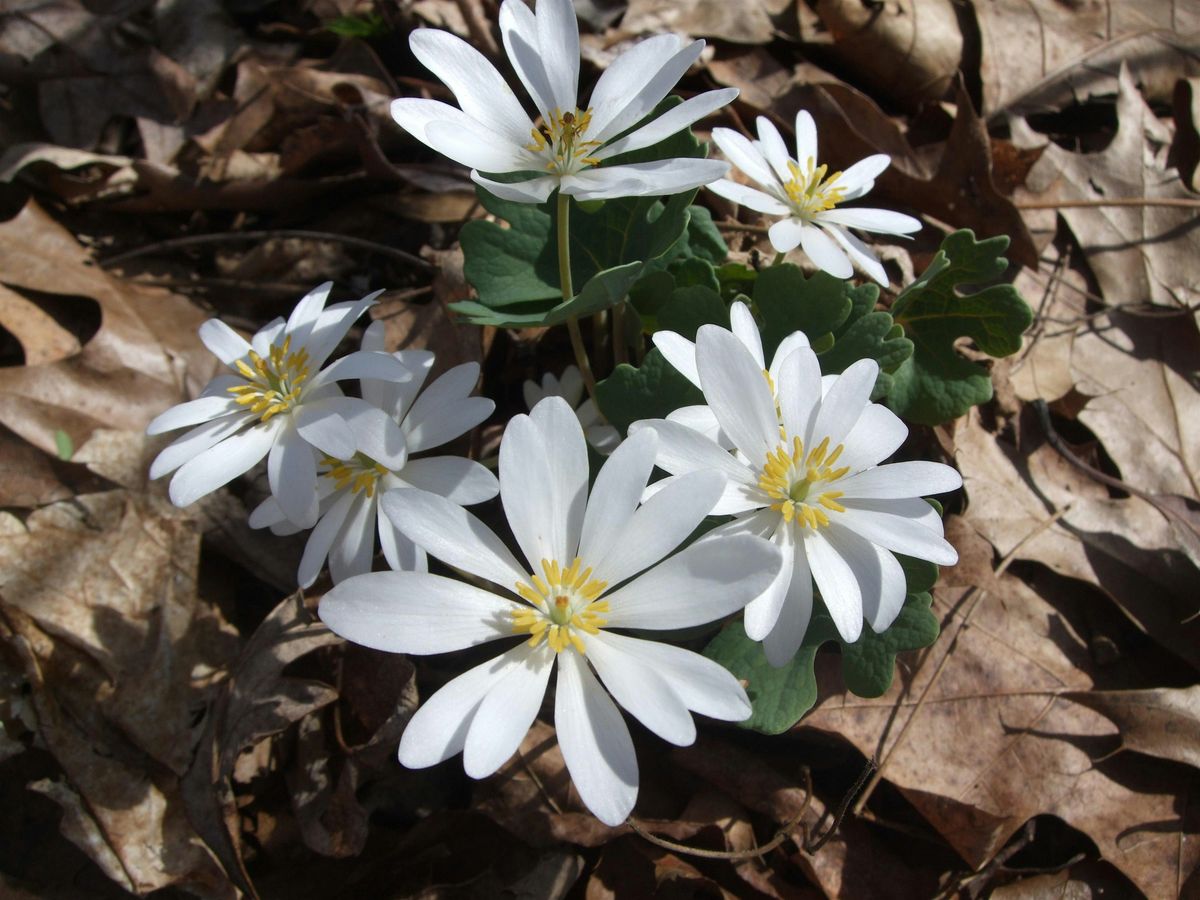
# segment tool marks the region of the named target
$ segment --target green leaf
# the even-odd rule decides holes
[[[843,676],[848,690],[862,697],[877,697],[886,692],[892,683],[896,654],[932,645],[939,633],[939,624],[931,609],[932,598],[927,592],[911,593],[893,625],[878,635],[866,625],[858,641],[849,644],[841,640],[827,611],[818,603],[803,642],[795,657],[788,664],[777,668],[770,665],[759,643],[748,638],[740,621],[728,626],[705,648],[704,655],[722,665],[744,683],[753,708],[751,717],[740,725],[768,734],[782,733],[793,727],[817,702],[817,687],[814,666],[817,652],[823,644],[833,640],[840,644]]]
[[[808,279],[796,265],[786,263],[761,270],[753,283],[753,299],[761,317],[761,327],[766,355],[770,359],[781,341],[796,330],[803,331],[809,338],[824,374],[838,374],[859,359],[874,358],[882,369],[872,399],[882,398],[893,386],[892,374],[913,354],[913,344],[895,328],[892,314],[875,309],[879,291],[874,284],[854,285],[820,271]]]
[[[606,419],[622,433],[626,433],[630,424],[641,419],[662,418],[679,407],[703,403],[702,393],[671,366],[657,349],[651,349],[640,368],[624,364],[617,366],[611,375],[597,384],[597,397],[600,408]]]
[[[635,262],[600,272],[590,279],[572,300],[561,302],[553,306],[516,304],[492,309],[474,301],[462,301],[450,304],[452,310],[475,324],[517,328],[521,327],[550,326],[563,323],[569,318],[586,316],[610,307],[623,300],[643,269],[643,263]]]
[[[1021,335],[1032,323],[1032,310],[1012,284],[995,284],[973,293],[971,288],[1000,277],[1008,266],[1003,254],[1010,240],[1003,235],[977,242],[972,231],[964,229],[948,235],[927,271],[900,294],[891,312],[915,347],[912,357],[897,369],[887,403],[898,415],[911,422],[934,425],[959,417],[972,406],[988,401],[993,394],[990,373],[982,366],[957,354],[953,343],[960,337],[971,338],[979,350],[993,357],[1009,356],[1021,347]]]
[[[325,29],[336,35],[349,38],[367,38],[380,37],[390,33],[390,28],[382,16],[373,13],[363,17],[345,16],[337,18],[325,24]]]
[[[690,340],[695,340],[697,330],[704,324],[717,324],[727,329],[731,326],[729,311],[719,294],[711,288],[703,285],[676,288],[658,313],[658,324],[660,329],[676,332]]]
[[[63,430],[57,429],[54,434],[56,450],[58,457],[65,461],[70,461],[74,453],[74,446],[71,437]]]

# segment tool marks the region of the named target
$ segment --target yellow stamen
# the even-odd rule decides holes
[[[290,352],[290,336],[280,345],[272,345],[266,360],[254,350],[248,352],[249,363],[243,359],[236,360],[232,366],[248,383],[226,388],[235,398],[235,402],[261,417],[261,421],[266,422],[275,415],[293,409],[303,391],[303,384],[309,377],[308,349]]]
[[[570,646],[582,655],[587,649],[579,633],[596,634],[606,623],[609,606],[607,601],[597,599],[607,587],[607,583],[593,579],[591,567],[584,567],[581,559],[577,557],[565,569],[555,560],[540,560],[540,566],[545,578],[535,574],[515,585],[516,593],[531,606],[512,610],[513,632],[530,634],[529,646],[536,646],[544,636],[551,649],[557,654]]]
[[[786,524],[795,523],[814,530],[828,526],[831,521],[826,510],[841,514],[847,510],[837,499],[845,495],[843,491],[822,489],[844,476],[850,471],[849,465],[834,469],[832,465],[844,451],[844,445],[839,444],[830,452],[828,435],[806,454],[803,441],[795,436],[790,443],[785,438],[776,449],[768,453],[761,468],[758,486],[773,502],[769,507],[778,512]]]
[[[601,146],[601,141],[583,139],[591,123],[592,110],[563,112],[555,109],[543,123],[531,131],[533,141],[525,146],[528,150],[545,158],[547,171],[569,174],[590,166],[598,165],[601,161],[591,154]]]
[[[320,462],[319,474],[333,480],[337,491],[341,491],[349,488],[352,493],[364,492],[369,498],[374,496],[379,479],[388,474],[389,470],[364,454],[358,453],[349,460],[342,460],[328,456],[323,456]]]

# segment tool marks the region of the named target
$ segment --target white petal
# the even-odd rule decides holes
[[[272,494],[289,520],[302,528],[312,527],[317,522],[319,507],[317,492],[317,461],[313,448],[298,435],[295,428],[282,428],[268,455],[268,479]]]
[[[723,449],[730,450],[734,449],[732,443],[722,431],[720,425],[710,407],[701,405],[677,408],[667,416],[667,421],[679,424],[699,433],[708,439],[718,443]]]
[[[397,530],[386,515],[381,504],[377,504],[376,515],[378,533],[382,550],[389,567],[396,571],[426,572],[428,568],[426,553]]]
[[[188,505],[246,472],[265,457],[274,442],[277,429],[271,422],[232,435],[197,455],[180,467],[171,480],[168,493],[173,504],[180,507]]]
[[[803,542],[798,542],[793,549],[793,564],[792,575],[786,598],[774,627],[763,641],[764,652],[770,664],[777,667],[784,665],[794,657],[802,642],[810,622],[813,605],[812,577]]]
[[[606,631],[601,633],[605,645],[625,650],[628,655],[637,657],[643,665],[651,668],[661,676],[689,710],[722,721],[742,721],[753,711],[745,692],[737,680],[722,666],[696,653],[668,644],[629,637]]]
[[[441,688],[420,707],[405,728],[400,741],[398,756],[401,763],[409,768],[423,768],[437,764],[462,751],[474,716],[485,696],[514,667],[521,664],[527,655],[525,645],[521,645],[458,676]],[[387,573],[379,573],[366,577],[377,578]]]
[[[572,364],[566,367],[557,383],[557,390],[549,391],[547,393],[560,396],[567,401],[568,405],[574,408],[578,406],[583,396],[585,388],[581,371],[578,367]],[[553,375],[549,375],[549,379],[553,379]]]
[[[376,302],[376,298],[383,292],[380,290],[365,296],[356,301],[338,303],[328,307],[322,312],[313,329],[306,346],[309,354],[309,364],[311,368],[318,369],[323,366],[329,356],[337,347],[357,319]],[[324,372],[320,372],[312,381],[330,381],[330,376]],[[389,380],[404,381],[403,373],[397,371],[394,376],[389,376]],[[311,381],[306,388],[306,393],[314,388]],[[338,377],[356,377],[352,372]]]
[[[539,711],[556,655],[543,640],[537,647],[529,647],[527,642],[520,645],[514,655],[516,663],[488,689],[487,694],[473,716],[464,746],[464,769],[471,778],[483,778],[492,774],[516,751]]]
[[[735,99],[739,93],[737,89],[729,88],[705,92],[689,98],[635,131],[605,146],[594,154],[594,158],[603,159],[651,146],[689,127],[694,123]]]
[[[668,363],[696,387],[700,388],[699,376],[696,368],[695,353],[695,343],[674,332],[668,331],[657,331],[652,336],[652,341]]]
[[[764,214],[778,216],[789,216],[791,211],[788,206],[776,198],[760,190],[723,178],[708,184],[707,189],[718,195],[739,205]]]
[[[258,416],[248,413],[235,414],[203,424],[177,438],[160,452],[152,463],[148,472],[150,479],[156,479],[176,469],[188,461],[229,437],[256,420]]]
[[[774,398],[762,367],[732,332],[714,325],[703,325],[697,333],[697,366],[706,399],[723,430],[733,441],[736,447],[753,463],[760,464],[779,442],[779,425],[775,410]]]
[[[810,341],[802,331],[796,331],[784,338],[777,347],[769,370],[773,381],[778,385],[779,381],[779,368],[789,355],[799,349],[810,349]]]
[[[756,125],[760,148],[764,157],[768,161],[780,182],[786,184],[792,177],[788,164],[790,160],[786,145],[778,130],[770,120],[763,116],[759,116],[756,120]]]
[[[463,40],[446,31],[423,28],[411,32],[409,44],[416,58],[450,88],[465,113],[515,143],[528,142],[533,125],[509,85],[485,57]]]
[[[471,505],[490,500],[499,493],[499,485],[497,479],[487,468],[475,461],[460,457],[440,456],[410,461],[399,474],[404,480],[415,487],[444,497],[459,505]]]
[[[288,318],[284,331],[291,339],[291,346],[297,349],[306,346],[311,335],[324,309],[333,285],[333,281],[327,281],[307,293],[297,304]]]
[[[574,110],[577,105],[580,54],[578,25],[571,0],[540,0],[535,8],[538,48],[547,77],[557,108],[563,112]]]
[[[801,169],[807,169],[806,160],[811,159],[815,168],[818,151],[817,133],[815,123],[810,113],[804,109],[797,112],[795,123],[797,159]]]
[[[889,550],[943,565],[954,565],[957,561],[958,555],[953,546],[937,533],[917,521],[900,515],[847,506],[846,511],[838,515],[839,521],[865,538]]]
[[[341,459],[349,459],[356,450],[353,434],[348,423],[339,413],[337,404],[329,402],[330,397],[323,400],[302,404],[292,415],[296,432],[308,443],[325,454]]]
[[[521,608],[519,604],[456,580],[436,575],[411,572],[376,572],[350,578],[338,584],[322,598],[319,608],[320,619],[335,633],[358,644],[383,651],[424,655],[459,650],[513,634],[511,610]]]
[[[337,499],[316,525],[309,537],[298,568],[297,577],[300,587],[307,588],[311,586],[319,575],[334,541],[337,537],[356,497],[350,492],[345,490]]]
[[[704,40],[697,40],[678,50],[663,61],[661,56],[655,64],[656,70],[635,93],[627,93],[625,104],[606,121],[598,121],[594,118],[588,137],[594,140],[607,141],[620,134],[650,114],[675,86],[679,80],[699,57],[705,44]]]
[[[929,503],[923,499],[913,498],[885,499],[856,497],[847,499],[847,508],[867,510],[901,517],[921,526],[940,537],[944,537],[944,525],[940,513]]]
[[[886,272],[883,266],[868,245],[842,227],[825,221],[823,217],[818,217],[819,224],[842,248],[856,265],[882,286],[888,287],[888,280]]]
[[[812,447],[828,436],[830,450],[843,443],[867,405],[880,369],[874,359],[862,359],[855,362],[839,375],[827,394],[822,400],[805,445]]]
[[[202,323],[198,331],[199,337],[206,347],[226,365],[231,365],[240,359],[246,358],[251,349],[250,344],[225,323],[218,319],[210,319]]]
[[[560,654],[555,707],[555,724],[559,744],[572,780],[584,803],[595,816],[606,824],[614,827],[624,822],[632,810],[637,797],[638,777],[636,757],[628,729],[618,709],[593,676],[586,663],[573,649]]]
[[[610,455],[622,442],[619,433],[615,427],[606,425],[591,425],[584,428],[585,438],[590,446],[603,455]],[[585,401],[584,407],[592,401]]]
[[[712,469],[721,472],[728,481],[749,487],[757,484],[757,479],[745,465],[714,441],[683,425],[666,420],[644,420],[631,425],[630,434],[636,434],[640,428],[652,427],[659,436],[656,464],[669,473],[678,475]]]
[[[477,363],[466,363],[449,370],[430,385],[415,402],[405,418],[404,426],[413,453],[441,445],[462,435],[486,419],[494,411],[495,402],[487,398],[468,396],[478,379],[479,367]]]
[[[537,167],[537,161],[532,152],[521,145],[511,141],[465,115],[456,122],[432,121],[425,129],[424,142],[436,151],[465,166],[487,172],[501,173],[527,171]]]
[[[906,581],[902,567],[892,554],[835,522],[825,529],[830,542],[854,572],[861,591],[863,614],[875,632],[881,632],[891,625],[902,608],[907,592]]]
[[[859,189],[870,183],[890,165],[890,157],[885,154],[876,154],[865,158],[846,169],[838,180],[837,186],[849,193],[853,193],[857,196],[861,196]]]
[[[460,506],[435,494],[414,489],[388,491],[380,500],[382,507],[395,527],[434,557],[446,563],[509,589],[527,578],[529,572],[519,565],[505,545],[489,528]]]
[[[853,268],[845,252],[824,231],[814,226],[807,226],[802,229],[800,236],[801,247],[817,267],[837,278],[848,279],[853,275]]]
[[[794,550],[793,531],[791,527],[779,521],[771,540],[780,548],[782,564],[778,574],[765,591],[749,603],[745,608],[744,623],[747,636],[752,640],[762,640],[775,626],[789,591],[793,575]]]
[[[536,16],[523,0],[504,0],[500,9],[499,20],[503,43],[508,57],[519,78],[532,98],[539,112],[546,118],[556,107],[555,95],[542,60],[538,44]]]
[[[593,139],[597,135],[615,135],[636,122],[636,118],[623,127],[614,130],[607,128],[615,116],[626,108],[632,98],[636,98],[649,81],[662,68],[662,60],[670,58],[680,51],[682,40],[674,34],[659,34],[645,39],[616,57],[600,76],[592,93],[589,104],[592,111],[591,127],[588,136]]]
[[[372,567],[376,529],[376,499],[361,493],[357,494],[339,534],[329,551],[328,561],[331,578],[336,585],[354,576],[370,573]]]
[[[677,158],[601,168],[590,168],[562,178],[561,190],[581,201],[642,196],[661,196],[675,194],[701,186],[723,176],[728,170],[728,164],[719,160],[686,158]]]
[[[611,611],[608,620],[610,626],[655,629],[678,629],[717,620],[738,610],[767,589],[783,564],[779,548],[766,541],[749,535],[735,535],[715,540],[697,542],[605,597],[609,602]]]
[[[696,735],[695,725],[689,712],[682,701],[653,667],[644,663],[637,652],[639,644],[651,642],[626,639],[626,644],[610,640],[610,634],[602,633],[586,637],[587,655],[604,685],[620,706],[630,713],[646,727],[663,739],[678,746],[687,746],[694,742]]]
[[[784,427],[789,437],[809,438],[813,415],[821,398],[821,372],[816,355],[808,347],[795,349],[780,365],[775,378],[776,393]]]
[[[540,204],[546,201],[554,189],[559,186],[558,176],[545,176],[514,183],[502,183],[484,177],[476,171],[471,171],[472,180],[499,198],[514,202]]]
[[[713,139],[727,159],[736,167],[762,186],[773,187],[778,183],[760,149],[752,142],[738,132],[725,128],[714,128],[712,132]]]
[[[778,252],[787,253],[799,246],[807,227],[799,219],[787,218],[774,223],[768,228],[768,238],[773,248]]]
[[[657,434],[649,429],[645,429],[632,436],[622,444],[602,466],[597,476],[587,504],[580,540],[579,554],[586,564],[593,566],[607,554],[632,519],[653,468],[657,449]]]
[[[817,217],[820,222],[826,221],[867,231],[895,235],[904,235],[919,231],[922,226],[920,220],[904,214],[887,210],[868,208],[836,208],[820,212]]]
[[[682,543],[700,524],[722,495],[725,479],[718,472],[695,472],[672,480],[672,484],[648,499],[620,529],[609,552],[599,559],[588,557],[586,561],[593,564],[596,578],[615,585],[656,563]]]
[[[356,398],[338,397],[325,402],[329,410],[337,415],[349,430],[348,437],[356,450],[363,453],[376,462],[393,471],[398,470],[407,464],[409,448],[403,431],[393,418],[384,411]],[[332,454],[344,459],[349,455]]]
[[[270,528],[287,522],[286,517],[276,500],[269,495],[250,513],[247,523],[252,529]]]
[[[866,406],[857,422],[844,440],[845,451],[839,461],[840,465],[850,466],[851,473],[872,466],[889,457],[902,445],[908,434],[908,426],[883,405],[871,403]]]
[[[251,346],[260,356],[267,357],[272,346],[283,341],[283,334],[287,323],[283,318],[277,317],[258,330],[251,338]]]
[[[824,530],[806,532],[804,540],[806,553],[812,573],[827,608],[842,639],[848,642],[856,641],[861,634],[863,618],[862,592],[856,572],[833,544],[826,538]]]
[[[324,369],[306,386],[306,390],[314,390],[323,385],[346,379],[367,379],[402,382],[412,380],[413,374],[395,355],[377,351],[356,351],[337,360]]]
[[[884,499],[908,497],[920,497],[952,491],[962,486],[961,476],[955,469],[943,464],[926,461],[910,461],[876,467],[839,480],[836,487],[848,497],[862,497]]]
[[[747,306],[740,301],[735,301],[730,307],[731,330],[752,355],[761,369],[767,369],[759,330],[752,314]]]
[[[213,420],[222,416],[242,411],[243,407],[239,406],[230,394],[222,396],[201,397],[172,407],[159,415],[148,424],[145,432],[149,435],[155,435],[186,426],[192,426]]]

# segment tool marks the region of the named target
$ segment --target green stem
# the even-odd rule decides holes
[[[777,252],[770,267],[774,267],[779,265],[785,260],[786,256],[786,252]]]
[[[622,299],[612,310],[612,331],[614,368],[618,365],[628,362],[628,350],[625,321],[626,301]]]
[[[570,263],[569,228],[570,197],[560,190],[557,199],[557,233],[560,281],[563,301],[570,301],[574,296]],[[577,365],[581,372],[586,389],[592,400],[596,402],[596,384],[578,322],[577,317],[571,316],[566,323]]]

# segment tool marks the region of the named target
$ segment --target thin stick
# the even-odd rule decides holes
[[[613,359],[614,368],[618,365],[628,362],[628,348],[625,331],[625,315],[627,302],[623,300],[615,305],[612,309],[611,323],[612,327]]]
[[[571,300],[574,296],[571,268],[570,269],[569,228],[570,197],[560,190],[557,199],[557,230],[560,284],[564,302]],[[597,405],[595,380],[576,316],[570,316],[566,323],[577,365],[581,372],[588,395]]]
[[[1200,209],[1200,199],[1182,198],[1161,198],[1135,197],[1133,198],[1115,198],[1091,200],[1072,200],[1037,202],[1014,202],[1015,207],[1020,210],[1034,210],[1101,207],[1166,207]]]
[[[190,246],[218,243],[295,238],[336,242],[388,256],[424,271],[432,271],[434,267],[429,262],[405,251],[364,239],[330,232],[290,229],[247,231],[197,235],[187,236],[159,241],[101,260],[99,264],[103,267],[109,267],[137,257]]]

